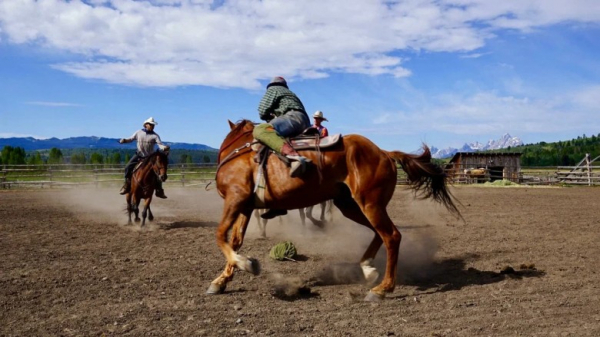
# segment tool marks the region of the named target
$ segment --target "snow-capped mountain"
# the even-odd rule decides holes
[[[432,157],[440,159],[445,158],[451,157],[458,152],[471,152],[491,150],[501,149],[523,145],[522,140],[518,137],[513,137],[507,133],[497,140],[490,140],[484,145],[478,141],[471,143],[466,143],[459,149],[449,147],[444,149],[439,149],[435,147],[431,146]]]

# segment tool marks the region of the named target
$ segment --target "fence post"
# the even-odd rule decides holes
[[[589,153],[586,153],[586,158],[585,156],[587,169],[588,187],[592,185],[591,180],[591,173],[590,162],[590,158]]]
[[[94,173],[95,187],[97,190],[98,186],[98,171],[97,167],[94,167]]]
[[[52,167],[50,166],[48,167],[49,181],[49,188],[52,188],[52,183],[53,179],[52,174]],[[43,184],[42,187],[43,189]]]
[[[185,185],[185,181],[184,168],[185,164],[182,163],[181,168],[181,184],[183,188]]]

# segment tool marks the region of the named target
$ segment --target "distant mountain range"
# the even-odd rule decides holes
[[[22,147],[27,151],[36,150],[45,150],[53,148],[66,149],[79,149],[83,148],[90,149],[136,149],[135,143],[123,144],[119,144],[117,138],[108,138],[91,136],[89,137],[73,137],[62,139],[55,138],[45,139],[39,139],[28,137],[0,138],[0,149],[5,146]],[[433,157],[440,159],[452,157],[456,152],[472,152],[506,148],[524,145],[520,138],[514,137],[507,133],[497,140],[489,140],[485,145],[479,142],[470,143],[466,143],[460,148],[451,148],[439,149],[434,146],[430,147]],[[169,145],[173,149],[218,151],[216,149],[203,144],[189,143],[169,142],[165,141],[164,143]]]
[[[432,153],[432,157],[435,158],[442,159],[451,157],[458,152],[471,152],[501,149],[523,145],[522,140],[518,137],[513,137],[507,133],[497,140],[489,140],[485,145],[477,141],[473,143],[465,143],[460,149],[448,147],[450,148],[440,149],[433,146],[432,145],[430,149]]]
[[[92,149],[96,148],[101,149],[136,149],[136,143],[118,144],[119,139],[115,138],[109,138],[90,136],[92,137],[73,137],[62,139],[55,138],[45,139],[37,139],[30,137],[0,138],[0,149],[5,146],[22,147],[27,151],[34,150],[42,150],[54,148],[65,149],[78,149],[83,148]],[[217,151],[215,149],[203,144],[187,143],[171,142],[163,141],[173,149],[198,150],[208,150]]]

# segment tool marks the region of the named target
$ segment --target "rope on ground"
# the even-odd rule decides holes
[[[289,241],[285,241],[279,243],[272,247],[270,251],[269,256],[273,259],[282,261],[283,260],[288,260],[295,261],[294,258],[297,254],[297,251],[293,243]]]

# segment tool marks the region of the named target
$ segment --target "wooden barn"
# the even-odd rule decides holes
[[[461,182],[472,183],[501,180],[504,179],[516,182],[520,182],[521,172],[521,168],[520,161],[521,153],[493,153],[471,152],[457,152],[446,166],[446,171],[448,175],[452,177],[455,182]]]

